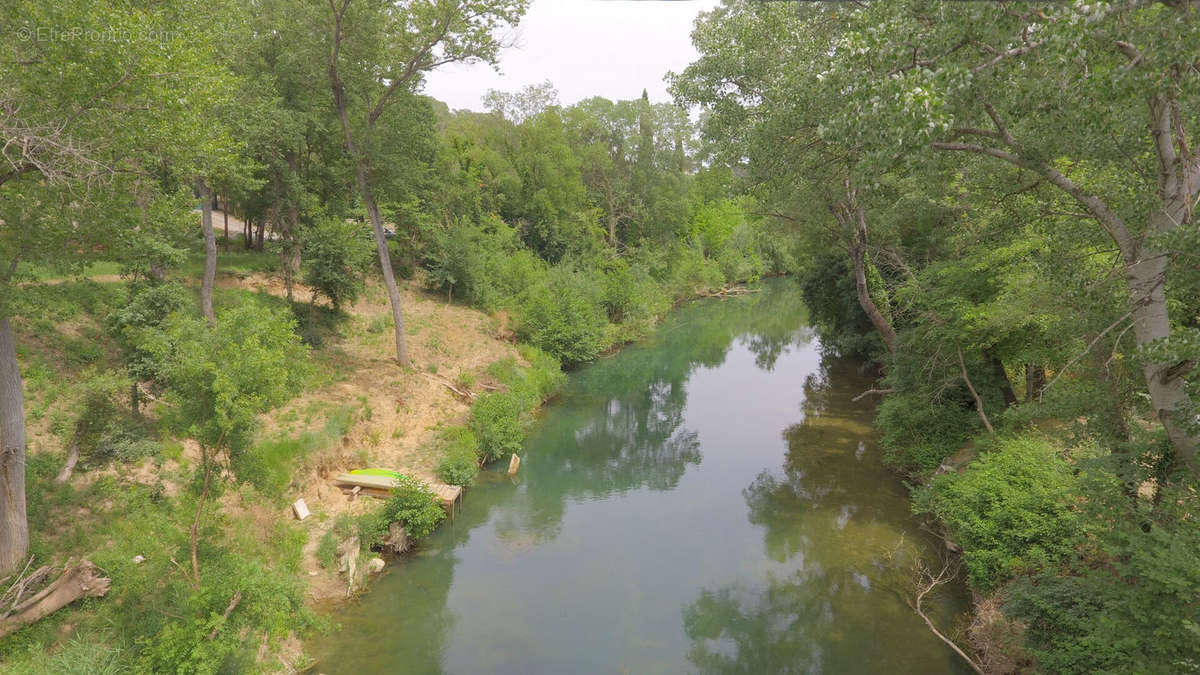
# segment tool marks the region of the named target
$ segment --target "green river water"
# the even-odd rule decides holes
[[[318,662],[314,672],[332,674],[401,673],[955,673],[967,671],[906,604],[915,557],[936,561],[940,543],[920,531],[901,482],[882,466],[871,425],[873,401],[851,402],[872,380],[854,362],[823,355],[793,282],[776,279],[751,296],[694,302],[672,313],[653,338],[572,374],[562,395],[546,408],[530,434],[516,480],[485,470],[457,517],[423,543],[416,554],[390,566],[362,599],[333,613],[338,631],[309,645]],[[952,587],[926,602],[929,614],[948,629],[965,603],[962,587]]]

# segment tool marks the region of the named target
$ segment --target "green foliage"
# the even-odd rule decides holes
[[[207,448],[228,448],[237,453],[247,448],[257,424],[257,415],[284,402],[298,391],[307,376],[307,350],[296,333],[294,319],[251,301],[222,312],[215,327],[209,328],[201,320],[178,318],[170,324],[169,350],[162,354],[172,404],[169,413],[176,426]]]
[[[892,465],[909,471],[928,472],[937,468],[944,460],[960,449],[975,430],[978,422],[974,412],[952,392],[939,400],[931,401],[926,393],[897,392],[886,396],[880,404],[875,420],[880,432],[880,442],[885,452],[885,459]]]
[[[368,228],[357,222],[329,217],[321,219],[305,231],[303,239],[303,278],[305,283],[330,300],[335,310],[340,310],[345,303],[352,303],[357,299],[363,288],[363,276],[373,260],[374,248]]]
[[[1088,538],[1088,556],[1070,559],[1067,570],[1047,569],[1011,585],[1006,611],[1027,625],[1027,647],[1044,672],[1083,673],[1182,673],[1200,670],[1200,610],[1195,601],[1200,584],[1200,569],[1195,562],[1195,552],[1200,546],[1200,527],[1193,517],[1197,500],[1190,489],[1169,485],[1156,505],[1147,500],[1131,500],[1119,492],[1120,482],[1102,472],[1091,470],[1082,507],[1087,522],[1106,523]]]
[[[1055,448],[1044,441],[1033,437],[1019,436],[998,439],[981,450],[980,457],[969,465],[964,473],[939,475],[925,492],[917,493],[917,511],[933,514],[948,525],[952,535],[963,548],[970,582],[976,589],[989,590],[1016,574],[1052,569],[1073,552],[1080,541],[1080,518],[1074,502],[1080,487],[1071,465],[1061,458]]]
[[[420,539],[430,535],[447,515],[430,488],[423,483],[413,478],[403,477],[382,506],[374,513],[371,528],[366,533],[366,539],[373,545],[379,543],[387,531],[388,525],[393,522],[401,522],[411,538]]]
[[[480,395],[476,400],[471,409],[470,429],[477,439],[481,459],[485,462],[493,461],[520,451],[524,436],[524,417],[527,409],[526,400],[517,392],[497,392]]]
[[[349,430],[354,420],[353,406],[345,405],[331,411],[322,429],[315,432],[309,431],[292,438],[282,437],[257,443],[250,451],[236,455],[232,464],[233,472],[239,480],[248,482],[265,495],[282,498],[291,485],[296,466],[304,457],[340,442],[342,438]]]
[[[120,399],[129,395],[130,382],[124,377],[111,371],[96,372],[90,371],[84,373],[75,389],[77,416],[65,435],[64,444],[77,446],[84,465],[102,465],[110,461],[127,462],[157,453],[161,444],[150,438],[145,420],[131,412],[128,406],[121,405]]]
[[[608,324],[601,300],[601,290],[596,283],[581,272],[560,266],[552,269],[545,284],[527,289],[520,297],[518,307],[519,323],[517,333],[524,340],[561,360],[566,368],[594,359],[608,344]]]
[[[883,344],[871,322],[858,302],[854,276],[843,252],[822,251],[816,254],[805,268],[800,278],[804,301],[822,337],[822,345],[844,355],[867,360],[878,358],[883,351]]]
[[[436,470],[439,478],[448,485],[470,486],[478,475],[479,463],[478,444],[474,434],[469,428],[456,426],[443,430],[440,441],[444,455],[439,462]]]
[[[144,381],[160,381],[163,377],[163,364],[156,358],[159,353],[154,346],[162,340],[162,330],[169,317],[193,308],[194,303],[186,288],[180,284],[171,282],[151,283],[130,284],[127,293],[127,300],[107,315],[105,324],[124,350],[126,367],[133,378]]]

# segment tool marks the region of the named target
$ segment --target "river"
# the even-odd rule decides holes
[[[560,397],[547,406],[530,433],[517,479],[485,470],[457,517],[423,543],[416,554],[390,567],[362,599],[333,612],[338,631],[309,645],[323,674],[399,673],[969,673],[906,604],[916,558],[935,565],[941,544],[920,530],[901,481],[883,467],[872,429],[873,401],[850,401],[872,383],[855,362],[823,354],[793,281],[773,280],[760,292],[733,299],[696,301],[673,312],[651,339],[573,373]],[[965,605],[964,590],[955,585],[927,600],[928,613],[947,630]]]

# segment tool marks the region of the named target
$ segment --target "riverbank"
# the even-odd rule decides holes
[[[919,528],[902,483],[882,465],[872,428],[873,402],[852,400],[871,380],[854,362],[824,354],[807,323],[795,284],[784,280],[742,297],[699,301],[672,312],[651,336],[576,371],[531,428],[519,480],[508,480],[501,470],[485,471],[456,522],[432,534],[402,568],[377,580],[368,594],[330,614],[342,630],[311,641],[318,671],[330,675],[390,669],[407,672],[685,672],[736,663],[759,672],[782,672],[803,663],[819,663],[833,671],[961,672],[961,664],[906,604],[912,563],[934,564],[942,545]],[[925,610],[943,627],[952,626],[962,587],[950,584],[926,598]],[[870,631],[875,637],[869,647],[847,637]]]
[[[505,311],[488,314],[421,291],[419,281],[404,285],[403,296],[413,368],[403,370],[388,359],[390,310],[382,287],[369,283],[363,296],[338,314],[316,305],[288,304],[282,281],[259,270],[270,263],[270,255],[222,256],[216,295],[217,312],[247,302],[295,312],[316,367],[301,395],[263,417],[254,447],[225,465],[219,497],[203,536],[212,556],[231,554],[265,571],[273,584],[294,588],[295,607],[279,601],[283,630],[266,635],[256,658],[290,668],[305,663],[297,631],[322,622],[310,608],[347,597],[347,583],[322,547],[335,525],[378,509],[378,500],[348,498],[329,483],[340,471],[369,466],[388,467],[432,484],[438,482],[446,430],[469,424],[472,404],[511,387],[503,374],[531,364],[518,348]],[[60,654],[64,660],[80,659],[79,649],[91,649],[93,663],[118,662],[130,635],[142,634],[146,619],[170,610],[147,599],[153,587],[186,590],[190,584],[177,563],[179,534],[185,534],[198,496],[194,481],[201,451],[193,441],[172,436],[163,420],[171,408],[144,388],[136,415],[109,398],[97,412],[79,408],[90,386],[120,371],[125,357],[105,321],[125,297],[125,282],[103,275],[89,280],[56,279],[26,291],[39,308],[39,317],[15,321],[25,374],[30,436],[29,485],[35,561],[61,565],[71,558],[91,557],[115,579],[110,597],[63,610],[3,642],[4,654],[18,655],[0,667],[22,672],[42,653]],[[100,438],[101,454],[86,451],[73,477],[62,486],[55,481],[81,419],[102,415],[104,429],[118,431],[116,442]],[[296,523],[289,504],[303,497],[313,515]],[[703,285],[684,289],[690,297],[713,292]],[[247,600],[231,620],[258,610]],[[628,333],[608,335],[614,350]],[[311,290],[298,286],[296,300],[310,298]],[[651,327],[658,317],[644,317],[643,324]],[[192,288],[189,275],[177,279]],[[211,604],[229,605],[228,596]]]

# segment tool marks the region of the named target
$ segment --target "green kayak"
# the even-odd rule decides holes
[[[389,477],[401,480],[407,478],[402,474],[393,470],[378,468],[368,468],[355,470],[348,472],[352,475],[363,475]]]

